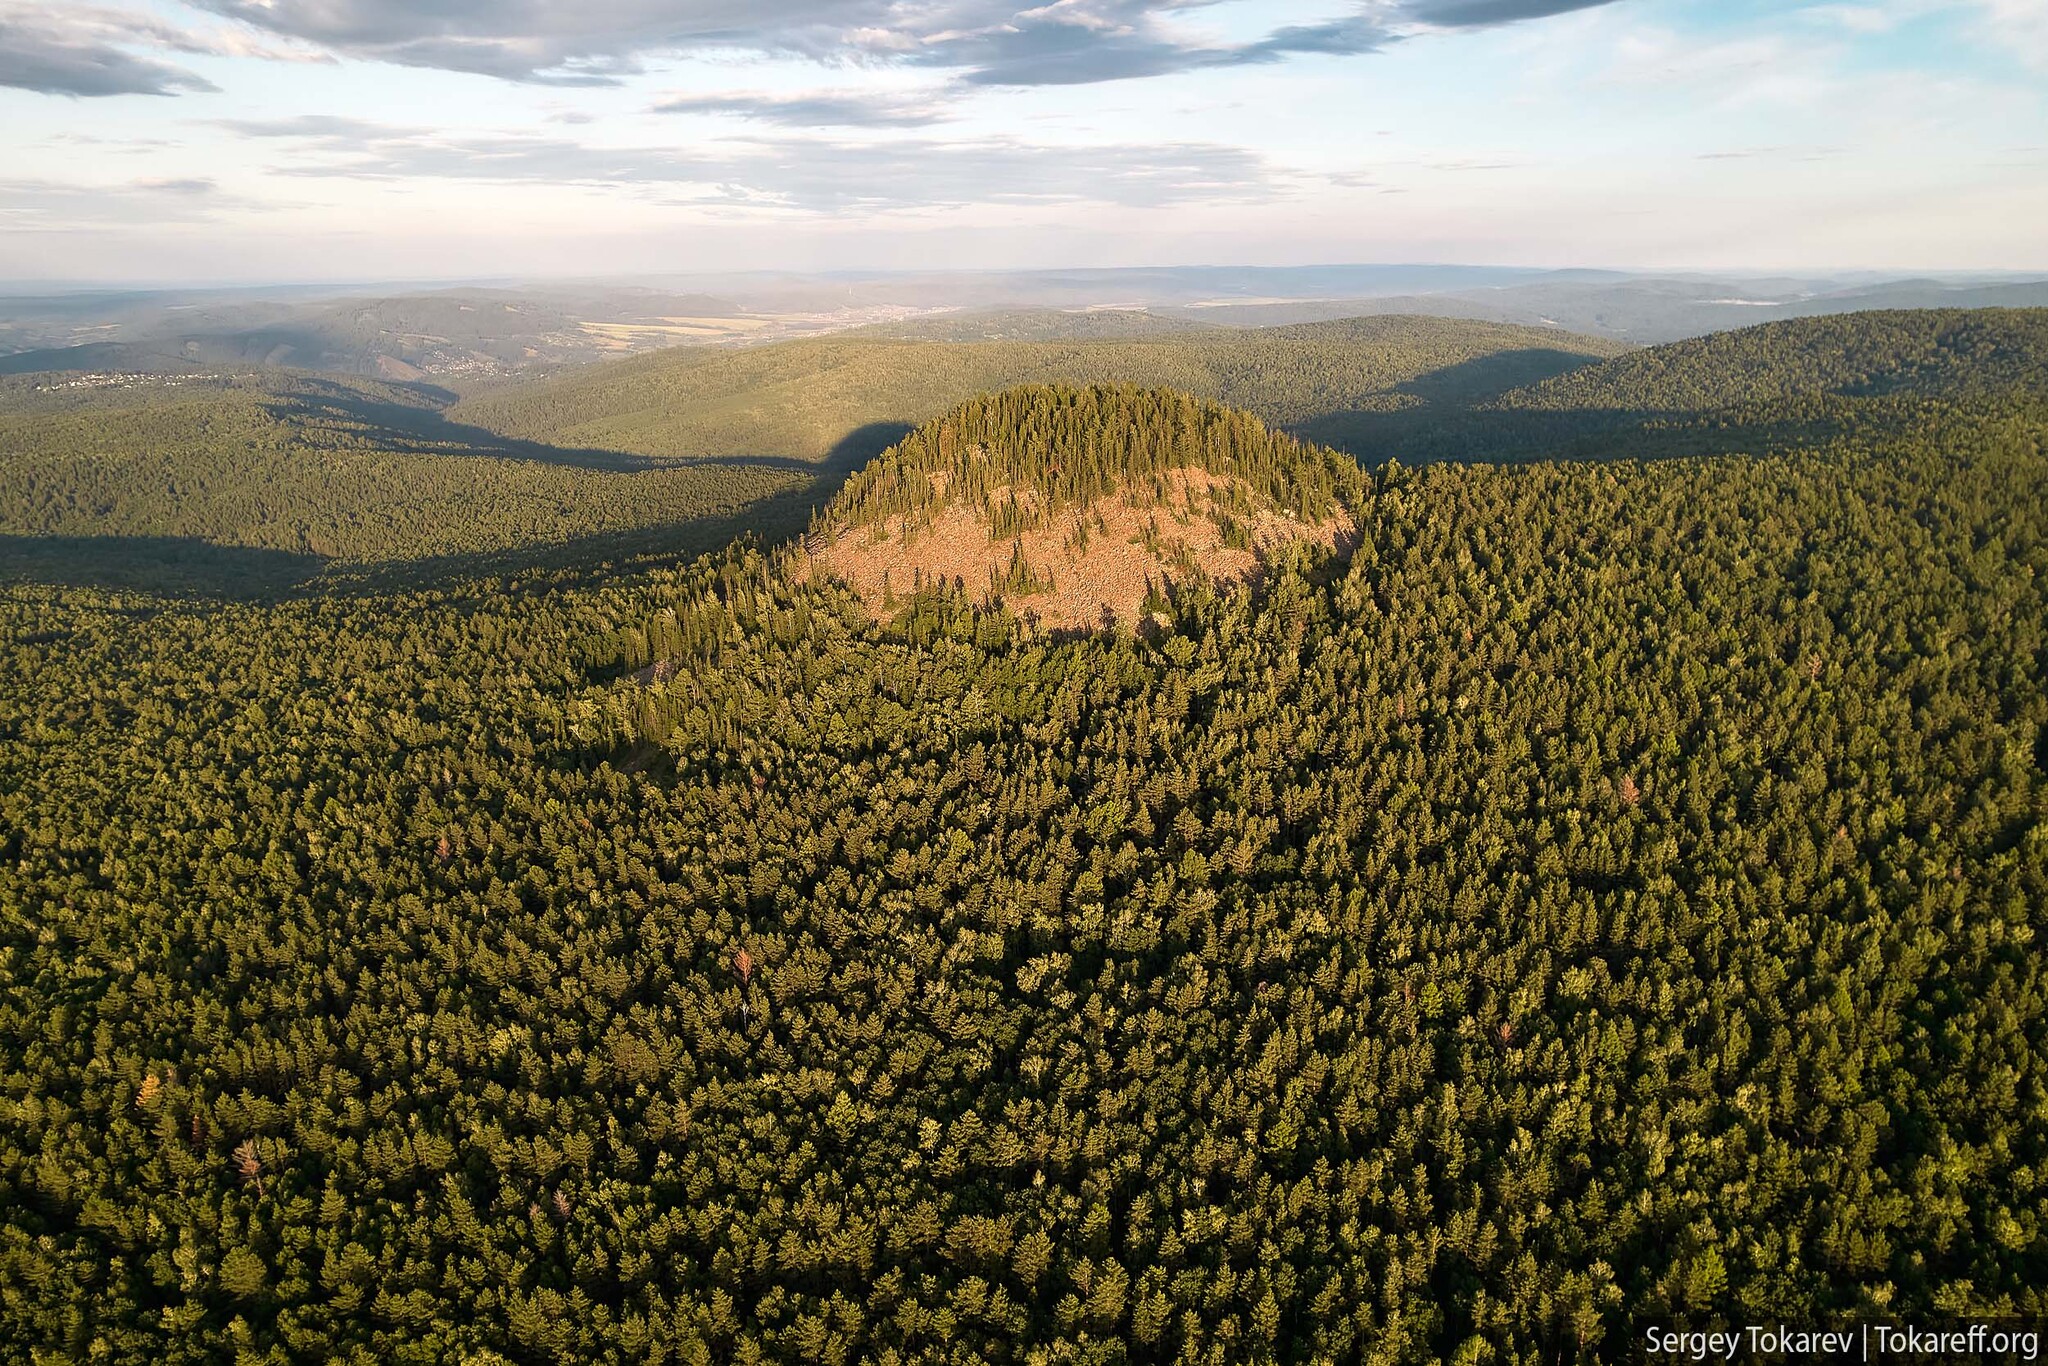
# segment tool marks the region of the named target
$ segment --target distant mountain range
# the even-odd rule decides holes
[[[687,346],[742,346],[845,331],[940,341],[1059,341],[1158,336],[1198,329],[1255,328],[1382,314],[1419,315],[1513,324],[1649,345],[1767,321],[1869,309],[2048,306],[2048,281],[1998,277],[1883,278],[1860,275],[1749,277],[1429,266],[1238,267],[971,273],[694,276],[643,282],[540,283],[336,294],[332,289],[197,291],[80,291],[0,296],[0,374],[63,370],[163,374],[250,364],[431,383],[459,390],[650,350]]]

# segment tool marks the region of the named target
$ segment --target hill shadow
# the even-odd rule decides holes
[[[1555,348],[1522,348],[1485,355],[1435,370],[1396,386],[1395,392],[1416,397],[1431,406],[1464,407],[1498,398],[1506,394],[1602,362],[1597,358]]]
[[[780,457],[734,457],[658,461],[659,467],[674,468],[684,464],[757,465],[810,473],[809,483],[766,497],[734,513],[699,518],[632,531],[579,538],[557,544],[425,559],[378,567],[362,576],[366,587],[444,583],[544,570],[550,571],[550,583],[564,585],[594,582],[615,573],[623,561],[647,565],[685,560],[717,551],[746,536],[770,547],[800,537],[808,528],[813,514],[831,500],[851,475],[912,430],[907,424],[867,423],[842,437],[822,461],[810,462]]]
[[[407,591],[450,590],[460,596],[461,586],[533,575],[544,575],[546,589],[595,586],[624,572],[684,563],[749,537],[768,547],[795,538],[806,529],[814,502],[809,489],[800,488],[767,497],[739,511],[529,545],[357,565],[336,566],[312,589],[317,592],[370,596]]]
[[[342,446],[373,445],[376,449],[406,454],[524,460],[584,469],[624,473],[672,467],[682,463],[600,448],[572,448],[505,436],[482,427],[451,421],[437,406],[420,408],[338,388],[282,395],[273,403],[278,416],[310,431],[323,431]],[[438,402],[443,393],[430,387],[408,386],[430,402]]]
[[[1556,461],[1588,462],[1622,460],[1655,461],[1739,454],[1769,455],[1821,444],[1848,429],[1847,422],[1822,418],[1757,418],[1722,412],[1661,411],[1644,409],[1591,409],[1556,411],[1482,408],[1460,412],[1424,413],[1412,421],[1379,421],[1325,430],[1307,424],[1296,432],[1351,454],[1371,468],[1392,459],[1409,466],[1441,462],[1516,464]],[[1377,414],[1373,418],[1408,416]]]
[[[807,475],[805,482],[737,509],[617,532],[607,532],[483,551],[356,564],[293,551],[220,544],[195,537],[124,535],[66,536],[0,535],[0,580],[64,587],[139,590],[176,598],[267,600],[307,593],[381,593],[449,586],[466,579],[501,579],[544,570],[555,585],[597,582],[627,563],[648,565],[689,560],[750,535],[771,546],[803,535],[813,512],[831,500],[852,473],[911,430],[902,423],[871,423],[848,432],[819,462],[775,455],[663,459],[580,451],[493,438],[466,443],[477,457],[544,458],[619,473],[701,466],[770,468]],[[364,401],[358,411],[377,420],[381,444],[396,415],[413,415],[409,427],[434,453],[449,454],[443,436],[480,431],[397,405]]]
[[[1848,400],[1801,417],[1763,416],[1730,408],[1704,411],[1631,408],[1537,409],[1499,406],[1502,399],[1540,382],[1599,362],[1570,352],[1533,348],[1487,355],[1434,371],[1396,387],[1407,404],[1390,410],[1339,410],[1291,426],[1293,434],[1344,451],[1371,467],[1396,459],[1407,466],[1446,461],[1505,464],[1545,461],[1660,460],[1731,454],[1767,454],[1827,440],[1856,422],[1860,410]]]
[[[847,477],[915,430],[910,424],[898,422],[872,422],[853,429],[840,438],[823,459],[812,466],[827,478],[837,478],[831,492],[836,493]]]
[[[548,589],[591,585],[633,569],[673,564],[718,551],[744,537],[769,547],[797,538],[807,530],[813,513],[831,500],[852,474],[912,430],[906,423],[867,423],[843,436],[820,462],[786,457],[716,457],[652,460],[654,468],[677,468],[691,465],[756,466],[797,471],[811,475],[810,482],[762,499],[734,512],[520,547],[331,569],[320,585],[321,591],[376,593],[446,587],[468,581],[497,580],[541,573]]]
[[[344,444],[372,443],[379,449],[411,454],[522,460],[614,473],[708,467],[766,469],[812,476],[829,483],[828,499],[848,475],[913,430],[908,424],[883,422],[865,424],[846,433],[822,458],[761,454],[690,456],[657,456],[600,447],[570,447],[505,435],[484,427],[449,419],[442,408],[454,395],[429,385],[404,385],[433,407],[385,401],[341,388],[282,396],[276,404],[280,414],[310,429],[326,428]]]
[[[459,598],[462,586],[543,573],[550,587],[591,586],[626,570],[685,562],[751,535],[770,545],[799,536],[808,523],[812,503],[806,490],[777,494],[737,512],[492,550],[356,563],[273,549],[217,544],[195,538],[108,535],[80,537],[0,536],[0,583],[143,592],[166,598],[193,601],[275,602],[303,596],[369,596],[452,589]]]
[[[279,550],[218,544],[193,537],[133,536],[38,536],[0,535],[0,580],[66,587],[135,589],[175,597],[246,598],[279,595],[310,583],[322,574],[329,562],[319,556]]]
[[[1595,358],[1554,348],[1533,347],[1477,357],[1440,368],[1397,385],[1393,391],[1398,407],[1336,410],[1291,426],[1294,434],[1351,454],[1368,464],[1380,464],[1393,457],[1412,464],[1417,443],[1431,444],[1445,423],[1469,420],[1489,404],[1512,392],[1600,362]]]

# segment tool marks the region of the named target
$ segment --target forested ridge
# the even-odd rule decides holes
[[[661,465],[612,453],[535,446],[445,421],[432,391],[278,371],[256,371],[198,378],[100,377],[105,387],[68,387],[63,376],[0,383],[0,577],[52,563],[134,585],[202,587],[218,592],[275,591],[309,579],[384,565],[518,552],[528,557],[571,541],[655,533],[671,548],[712,549],[732,535],[731,520],[750,512],[758,526],[786,531],[803,523],[808,474],[743,462]],[[714,522],[724,534],[703,537],[691,522]],[[270,552],[269,562],[237,551]]]
[[[1981,389],[1960,364],[1953,379],[1850,409],[1793,391],[1771,451],[1352,470],[1301,447],[1357,514],[1357,548],[1290,547],[1255,586],[1176,585],[1154,629],[1043,638],[956,590],[911,594],[881,623],[843,585],[790,572],[801,546],[747,544],[668,567],[498,576],[392,593],[315,593],[267,605],[13,584],[0,603],[0,1335],[34,1361],[1535,1362],[1625,1358],[1640,1326],[2048,1312],[2048,995],[2039,950],[2048,892],[2048,411],[2028,380]],[[970,405],[1031,479],[1082,479],[1129,436],[1091,426],[1120,391],[1039,391]],[[1768,418],[1747,371],[1706,347],[1659,380]],[[2030,315],[1985,318],[2022,377],[2042,358]]]
[[[920,425],[978,394],[1025,384],[1129,384],[1172,388],[1248,410],[1271,425],[1291,428],[1352,413],[1383,413],[1423,406],[1428,399],[1488,397],[1624,351],[1614,342],[1561,332],[1464,321],[1398,317],[1368,318],[1249,331],[1215,330],[1092,341],[917,341],[862,337],[791,342],[738,351],[674,351],[472,396],[454,407],[457,418],[530,440],[603,447],[652,456],[722,456],[744,449],[811,460],[828,460],[849,434],[875,424],[899,430]]]
[[[1873,311],[1852,318],[1817,318],[1716,334],[1646,350],[1552,378],[1506,396],[1500,406],[1524,409],[1605,409],[1656,412],[1694,412],[1837,395],[1864,397],[1912,395],[1970,398],[2024,391],[2039,397],[2048,391],[2048,309]]]
[[[1664,458],[1709,454],[1797,452],[1844,432],[1863,432],[1875,439],[1903,427],[1932,427],[1988,411],[2036,411],[2048,397],[2048,309],[1882,311],[1774,323],[1638,351],[1494,395],[1480,395],[1460,409],[1392,415],[1346,446],[1367,458],[1490,460]],[[1320,440],[1319,423],[1303,429]]]

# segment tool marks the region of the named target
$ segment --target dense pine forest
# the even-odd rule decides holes
[[[1238,444],[1241,474],[1271,497],[1346,510],[1356,544],[1282,546],[1252,583],[1175,582],[1145,631],[1030,632],[1007,604],[942,586],[906,596],[882,621],[777,530],[713,551],[339,585],[260,599],[24,573],[0,594],[0,1341],[31,1362],[1546,1362],[1627,1357],[1643,1326],[2048,1313],[2048,401],[2043,314],[1870,314],[1784,324],[1503,383],[1469,354],[1388,385],[1388,414],[1429,401],[1440,424],[1366,427],[1420,455],[1352,464],[1204,403],[1124,389],[1029,388],[930,412],[826,513],[904,515],[936,473],[1080,498]],[[466,468],[641,479],[577,412],[556,433],[496,428]],[[41,395],[37,439],[119,471],[153,421],[142,406],[99,421]],[[495,485],[478,524],[516,542],[525,496],[567,499],[559,528],[661,525],[517,480]],[[359,541],[365,559],[468,543],[422,513]],[[69,527],[23,476],[3,500],[26,540]],[[395,419],[382,397],[369,457],[415,460]],[[276,398],[241,395],[226,410],[280,420]]]

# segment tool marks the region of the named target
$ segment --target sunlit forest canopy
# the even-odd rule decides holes
[[[1354,462],[1269,431],[1254,417],[1168,390],[1145,390],[1130,386],[1063,387],[1026,386],[978,398],[917,429],[852,477],[825,514],[831,524],[859,527],[890,519],[915,519],[950,501],[982,505],[1001,495],[1055,508],[1088,503],[1173,470],[1197,470],[1242,483],[1259,495],[1304,517],[1327,517],[1343,492],[1355,491],[1361,482]]]
[[[1533,409],[1616,409],[1649,412],[1692,412],[1829,395],[1876,397],[1899,395],[1973,398],[2018,393],[2048,394],[2048,309],[1888,311],[1798,321],[1716,334],[1642,351],[1549,379],[1507,396],[1505,405]]]
[[[987,476],[1065,497],[1204,450],[1282,495],[1342,501],[1356,538],[1274,552],[1256,583],[1175,583],[1147,628],[1048,634],[952,585],[907,592],[884,619],[833,577],[790,573],[805,543],[776,535],[653,563],[544,565],[250,601],[16,580],[0,598],[0,1338],[34,1361],[1531,1362],[1625,1357],[1642,1325],[2048,1314],[2048,993],[2039,952],[2048,906],[2048,445],[2039,314],[1777,326],[1604,362],[1543,413],[1480,399],[1459,410],[1524,428],[1518,459],[1352,464],[1198,397],[1065,387],[975,399],[848,485],[841,508],[905,508],[944,440],[987,451]],[[468,469],[643,478],[511,454],[472,432]],[[111,407],[104,446],[66,426],[79,455],[118,469],[136,440]],[[254,460],[276,415],[235,417],[234,460]],[[394,520],[377,545],[446,544]]]

